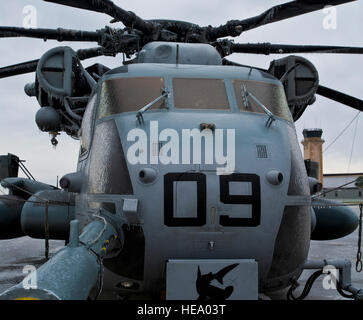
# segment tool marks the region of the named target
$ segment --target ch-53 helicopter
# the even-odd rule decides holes
[[[202,27],[192,23],[168,20],[145,20],[107,0],[44,0],[53,3],[104,13],[126,26],[122,29],[106,28],[97,31],[36,29],[0,27],[0,37],[29,37],[62,41],[98,42],[98,47],[75,51],[69,47],[57,47],[46,52],[40,59],[0,69],[0,78],[36,71],[35,82],[25,86],[25,92],[38,100],[41,107],[35,117],[40,130],[52,134],[52,144],[57,145],[56,136],[62,131],[81,142],[77,172],[65,175],[60,181],[61,190],[53,186],[9,174],[20,160],[9,155],[8,175],[3,174],[1,184],[9,190],[9,195],[0,197],[1,238],[8,239],[26,235],[36,238],[66,240],[66,245],[36,271],[36,285],[27,289],[20,283],[1,294],[0,299],[87,299],[93,289],[99,297],[105,276],[121,297],[149,295],[154,298],[214,300],[223,299],[255,299],[259,294],[290,287],[290,298],[303,269],[317,269],[319,273],[328,264],[340,269],[338,287],[341,294],[362,300],[362,292],[351,284],[349,261],[307,261],[310,239],[327,240],[344,236],[355,230],[359,221],[344,207],[340,213],[345,228],[328,230],[319,217],[319,208],[313,205],[333,205],[323,200],[312,200],[312,195],[319,192],[319,183],[307,173],[298,143],[294,124],[318,94],[362,111],[363,101],[320,85],[318,73],[313,64],[304,58],[293,55],[272,62],[267,70],[239,64],[225,59],[231,53],[276,54],[317,53],[336,54],[363,54],[363,48],[347,47],[236,43],[226,37],[236,37],[251,29],[332,6],[348,3],[353,0],[314,1],[298,0],[276,6],[255,17],[243,20],[232,20],[218,27]],[[121,66],[111,70],[100,63],[84,68],[80,61],[97,56],[114,56],[121,52],[129,59]]]

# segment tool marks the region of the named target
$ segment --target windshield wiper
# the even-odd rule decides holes
[[[276,120],[275,115],[266,107],[251,93],[247,90],[246,85],[242,85],[242,98],[245,108],[248,109],[249,107],[249,102],[248,98],[251,97],[262,110],[267,114],[268,118],[267,122],[266,123],[266,127],[268,127],[269,128],[273,122],[274,121]]]
[[[162,99],[164,99],[168,97],[170,93],[163,88],[162,91],[162,95],[161,95],[157,98],[148,104],[138,111],[136,117],[138,121],[140,124],[144,122],[143,114],[148,111],[151,107]]]

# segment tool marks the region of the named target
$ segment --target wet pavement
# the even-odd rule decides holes
[[[23,273],[24,266],[31,265],[37,267],[45,262],[45,245],[44,240],[31,239],[27,237],[10,240],[0,240],[0,293],[23,280],[26,274]],[[356,287],[363,288],[363,272],[357,273],[355,269],[357,251],[358,229],[353,234],[341,239],[329,241],[312,241],[310,247],[309,260],[338,259],[349,259],[352,264],[352,284]],[[324,289],[323,284],[324,275],[321,275],[314,284],[310,293],[306,300],[335,300],[346,299],[339,295],[336,290],[328,290]],[[299,280],[301,284],[294,294],[297,297],[302,291],[305,283],[314,270],[309,270],[303,272]],[[64,246],[64,241],[54,241],[50,240],[50,254],[52,255]],[[286,290],[269,295],[273,299],[286,300]]]
[[[37,268],[45,262],[46,262],[45,255],[45,241],[28,237],[19,238],[8,240],[0,240],[0,293],[1,293],[14,285],[20,283],[28,273],[23,273],[23,268],[29,265],[34,266]],[[65,241],[59,241],[49,240],[49,250],[50,256],[52,255],[64,246]]]
[[[363,271],[358,273],[355,269],[357,259],[358,239],[358,228],[351,234],[341,239],[326,241],[311,241],[308,259],[311,260],[350,260],[352,265],[351,273],[352,285],[358,288],[363,288]],[[323,280],[326,275],[321,275],[315,282],[309,294],[305,300],[347,300],[338,293],[337,290],[332,289],[326,290],[323,286]],[[299,279],[300,286],[299,286],[294,293],[294,297],[298,297],[301,293],[307,280],[316,270],[307,270],[302,273]],[[277,299],[279,300],[286,299],[287,293],[287,289],[273,294],[269,295],[273,300]],[[356,205],[355,207],[351,207],[359,217],[359,209]]]
[[[358,229],[355,232],[348,236],[337,240],[325,241],[311,241],[309,256],[309,260],[318,260],[320,261],[325,259],[330,260],[350,260],[352,265],[351,273],[352,285],[358,288],[363,288],[363,271],[360,273],[356,272],[355,267],[356,263],[358,236]],[[346,300],[346,298],[342,297],[337,291],[332,289],[326,290],[323,286],[323,280],[326,275],[321,275],[315,282],[309,294],[305,300]],[[301,293],[307,280],[316,270],[307,270],[302,273],[299,279],[300,286],[299,286],[294,293],[294,297],[298,297]],[[279,300],[283,299],[286,300],[287,290],[283,290],[283,291],[268,295],[274,300]]]

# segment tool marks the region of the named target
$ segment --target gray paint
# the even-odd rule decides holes
[[[282,86],[280,82],[269,75],[255,69],[230,67],[179,65],[141,64],[128,66],[128,73],[104,75],[103,81],[123,77],[164,77],[166,88],[172,93],[172,77],[193,78],[224,78],[231,110],[221,111],[175,110],[172,94],[167,102],[169,110],[150,110],[144,114],[145,123],[137,124],[135,112],[125,113],[104,118],[95,122],[96,130],[90,149],[91,154],[100,147],[98,127],[114,122],[125,154],[132,143],[127,141],[127,134],[131,129],[141,128],[148,132],[151,121],[158,121],[159,131],[171,127],[180,133],[181,129],[199,128],[201,123],[214,123],[216,128],[236,129],[236,172],[258,174],[261,179],[262,216],[260,226],[254,228],[242,227],[222,227],[219,223],[219,216],[236,210],[237,206],[225,205],[220,202],[219,179],[216,174],[216,165],[131,165],[127,162],[127,169],[133,188],[133,195],[121,194],[88,194],[85,188],[78,198],[76,215],[84,226],[87,219],[84,209],[90,210],[87,203],[91,201],[102,201],[114,202],[116,206],[116,216],[124,223],[132,224],[123,210],[123,199],[137,199],[139,203],[137,215],[145,237],[144,274],[140,289],[157,295],[165,278],[161,275],[166,259],[254,259],[258,261],[260,286],[263,287],[272,263],[275,244],[284,210],[286,205],[305,206],[310,204],[310,197],[305,195],[308,185],[301,187],[303,192],[298,195],[288,196],[288,190],[291,172],[291,164],[295,162],[295,167],[303,167],[302,157],[295,156],[298,149],[296,135],[289,137],[295,128],[293,123],[277,118],[270,128],[265,127],[267,116],[263,114],[242,113],[238,111],[231,79],[246,79],[271,83]],[[163,176],[169,172],[200,172],[206,175],[207,183],[207,224],[202,227],[172,228],[164,226],[164,214],[163,203],[164,199]],[[282,173],[284,178],[280,185],[272,185],[265,176],[273,169]],[[143,183],[139,178],[139,172],[146,169],[153,169],[157,174],[152,183]],[[84,154],[80,159],[79,169],[84,171],[86,175],[95,171],[89,171],[89,158]],[[241,216],[248,216],[250,209],[240,205],[236,212]],[[267,157],[259,155],[257,146],[266,146]],[[307,183],[306,173],[299,171],[300,184]],[[298,271],[301,259],[305,259],[306,249],[299,252]],[[210,213],[212,208],[216,208],[216,216],[213,222]],[[212,241],[216,244],[214,250],[210,250],[207,244]],[[105,150],[119,150],[103,143]],[[304,236],[302,246],[309,247]],[[100,160],[98,170],[104,170]],[[112,136],[107,134],[106,142]],[[306,221],[310,231],[310,222]]]
[[[120,274],[119,281],[127,276],[134,280],[139,280],[139,290],[158,296],[166,280],[163,272],[166,260],[195,259],[255,259],[258,264],[258,276],[260,290],[269,284],[268,276],[278,244],[277,239],[286,205],[297,208],[294,212],[301,212],[300,206],[308,206],[310,202],[310,195],[306,196],[305,189],[309,190],[306,173],[304,175],[302,158],[298,156],[298,149],[294,124],[277,117],[270,127],[266,127],[267,115],[239,111],[237,104],[232,79],[259,81],[281,86],[281,83],[270,75],[252,68],[216,66],[151,64],[146,63],[128,66],[128,72],[105,75],[98,85],[98,97],[95,103],[98,107],[102,81],[124,77],[163,77],[166,90],[171,93],[166,102],[167,110],[150,110],[144,113],[144,122],[139,123],[136,119],[136,111],[111,116],[97,120],[94,114],[88,121],[92,124],[91,133],[92,138],[87,150],[80,155],[78,169],[82,177],[90,177],[83,181],[80,194],[75,197],[75,217],[79,219],[81,228],[87,228],[104,203],[114,204],[115,214],[108,214],[107,218],[114,222],[119,230],[124,225],[128,228],[138,230],[140,239],[144,239],[144,246],[141,242],[136,255],[129,261],[144,274],[134,274],[119,265],[128,261],[111,260],[111,270]],[[261,223],[256,227],[225,227],[220,224],[219,217],[226,215],[235,215],[247,218],[251,213],[251,206],[225,204],[221,202],[220,189],[220,180],[216,173],[217,165],[140,165],[132,165],[124,158],[131,143],[126,140],[130,129],[139,128],[149,132],[151,121],[158,121],[159,131],[170,127],[180,133],[182,129],[200,128],[202,123],[213,124],[216,129],[236,129],[236,164],[235,173],[254,174],[260,176],[261,196]],[[196,172],[206,175],[206,225],[199,227],[167,227],[164,222],[164,176],[174,172]],[[224,79],[230,110],[179,110],[174,107],[172,81],[173,77],[188,78]],[[287,272],[295,274],[300,271],[301,261],[306,258],[306,249],[310,239],[305,237],[305,224],[310,231],[310,210],[308,222],[301,214],[301,249],[296,252],[298,260],[288,256],[284,262],[291,266]],[[155,175],[150,183],[139,180],[142,170],[154,170]],[[268,178],[271,171],[281,173],[284,178],[280,184],[271,183]],[[302,184],[301,191],[288,195],[290,180],[294,181],[293,185]],[[285,275],[282,287],[289,284],[290,275]],[[291,175],[296,168],[300,170],[292,180]],[[129,210],[131,203],[137,203],[133,210]],[[187,197],[192,188],[182,195]],[[193,202],[193,194],[189,196]],[[127,240],[136,238],[131,236]]]
[[[92,194],[132,194],[133,192],[131,183],[126,166],[126,162],[124,154],[116,128],[114,121],[110,120],[96,126],[90,165],[88,192]]]
[[[268,276],[268,280],[263,289],[267,291],[273,291],[284,288],[291,278],[297,279],[303,271],[303,265],[308,255],[310,244],[311,222],[311,208],[307,206],[305,207],[298,207],[286,206],[275,245],[273,260]]]
[[[209,285],[219,288],[223,290],[230,286],[233,290],[230,296],[227,300],[258,300],[258,264],[253,260],[240,260],[236,259],[232,260],[196,260],[168,260],[166,268],[167,275],[166,284],[167,300],[193,300],[202,299],[198,302],[205,302],[197,291],[196,284],[197,281],[198,267],[202,275],[206,275],[210,273],[216,274],[224,268],[234,264],[238,264],[235,268],[222,277],[222,283],[217,282],[215,278]]]
[[[219,53],[211,45],[194,43],[174,43],[152,42],[144,46],[138,56],[138,63],[154,63],[177,64],[211,65],[222,65],[222,59]]]

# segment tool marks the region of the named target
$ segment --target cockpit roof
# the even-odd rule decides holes
[[[238,79],[265,82],[278,85],[282,85],[280,81],[270,74],[255,68],[251,67],[221,66],[189,65],[155,64],[143,63],[141,64],[133,64],[120,67],[111,70],[104,75],[103,80],[107,80],[115,78],[136,77],[160,77],[183,78],[205,78]]]

